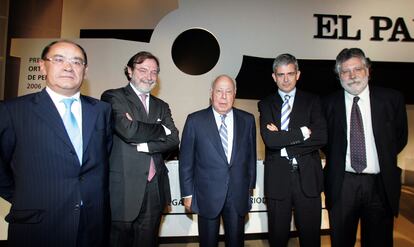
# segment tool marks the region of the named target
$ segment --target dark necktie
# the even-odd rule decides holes
[[[351,111],[350,130],[350,146],[351,166],[357,173],[361,173],[367,166],[366,157],[366,152],[364,132],[362,117],[359,107],[357,103],[360,98],[356,96],[353,100],[353,103]]]
[[[155,165],[153,158],[151,156],[149,171],[147,179],[149,181],[151,181],[153,177],[154,177],[156,172]],[[147,95],[145,94],[141,94],[139,95],[142,103],[147,114],[149,113],[147,108],[146,101]]]

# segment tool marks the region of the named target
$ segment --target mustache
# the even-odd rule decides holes
[[[141,80],[141,82],[147,84],[151,85],[157,82],[154,80]]]

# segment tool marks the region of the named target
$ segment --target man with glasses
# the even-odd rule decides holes
[[[110,158],[110,193],[112,224],[110,238],[110,246],[130,247],[143,246],[150,247],[158,245],[158,234],[162,212],[171,200],[168,172],[164,162],[163,156],[178,148],[179,141],[178,132],[174,124],[168,104],[149,93],[156,85],[160,69],[158,59],[150,53],[144,51],[136,54],[130,58],[124,71],[129,82],[127,86],[121,88],[109,90],[103,93],[102,100],[111,103],[113,112],[114,136],[114,143]]]
[[[294,220],[301,246],[320,246],[321,204],[321,194],[323,186],[323,180],[321,160],[318,150],[326,143],[326,124],[322,114],[319,97],[297,89],[296,84],[300,76],[299,66],[295,57],[289,54],[280,54],[273,62],[273,78],[278,88],[277,93],[269,96],[262,100],[258,104],[260,115],[260,132],[265,145],[264,178],[264,193],[267,199],[269,242],[270,246],[287,246],[290,231],[292,212],[294,212]]]
[[[39,64],[42,74],[46,76],[46,88],[39,92],[0,103],[0,195],[11,203],[10,213],[5,218],[9,224],[8,233],[8,246],[29,246],[97,247],[106,246],[109,227],[109,206],[107,182],[107,173],[110,149],[112,144],[112,128],[110,124],[110,104],[80,94],[80,90],[87,68],[87,57],[83,48],[77,44],[70,41],[63,40],[53,42],[44,48]]]
[[[343,89],[338,91],[327,97],[323,104],[328,127],[328,143],[324,151],[326,155],[326,165],[324,169],[326,204],[329,211],[330,228],[332,246],[355,246],[357,230],[360,221],[361,246],[393,246],[393,217],[398,215],[401,184],[401,170],[397,165],[397,156],[407,144],[407,119],[404,98],[399,92],[389,89],[369,86],[370,62],[361,49],[357,48],[345,48],[337,56],[335,69]]]

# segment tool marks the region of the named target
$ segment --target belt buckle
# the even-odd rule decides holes
[[[294,164],[293,161],[293,159],[289,159],[289,163],[291,166],[291,171],[292,173],[297,171],[298,169],[298,164]]]

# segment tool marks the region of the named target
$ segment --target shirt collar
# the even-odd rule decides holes
[[[285,96],[286,95],[290,95],[290,99],[294,98],[296,93],[296,86],[293,90],[288,93],[284,92],[279,89],[278,88],[278,92],[280,96],[282,99],[283,101]]]
[[[73,95],[69,97],[59,94],[54,91],[50,88],[46,86],[46,90],[49,95],[50,96],[52,100],[55,104],[61,102],[61,100],[68,98],[73,98],[77,101],[80,102],[80,93],[79,91]]]
[[[220,119],[220,116],[223,115],[219,113],[213,108],[215,107],[211,107],[213,111],[213,113],[216,119]],[[226,118],[230,118],[228,117],[232,118],[233,114],[233,109],[230,109],[230,111],[226,113]]]
[[[369,99],[369,85],[367,85],[367,86],[361,93],[357,95],[353,95],[348,92],[344,90],[345,94],[345,96],[347,99],[352,101],[354,97],[358,96],[360,99],[360,100],[364,101],[368,101]]]

